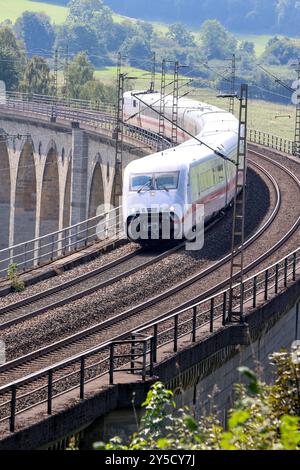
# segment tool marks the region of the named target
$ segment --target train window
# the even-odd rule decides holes
[[[200,174],[200,184],[201,192],[205,191],[209,189],[214,186],[215,182],[214,184],[213,170],[209,170],[204,173]]]
[[[131,191],[138,191],[144,188],[146,189],[144,190],[150,189],[152,188],[153,176],[152,174],[148,175],[133,175],[131,178]]]
[[[178,186],[179,172],[175,172],[173,173],[167,173],[155,174],[155,186],[157,190],[172,190],[177,189]]]

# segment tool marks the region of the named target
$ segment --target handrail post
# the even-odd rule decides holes
[[[50,415],[52,414],[52,404],[53,386],[53,371],[51,368],[48,372],[48,390],[47,409],[47,414]]]
[[[145,381],[146,377],[146,369],[147,351],[147,342],[145,339],[143,342],[143,367],[142,376],[142,380]],[[151,352],[150,355],[151,357]]]
[[[174,318],[174,347],[173,349],[175,353],[178,351],[178,316],[177,314]]]
[[[195,305],[193,308],[192,331],[192,342],[195,343],[196,341],[196,336],[197,318],[197,308]]]
[[[24,247],[24,265],[23,270],[26,271],[27,257],[27,242],[25,242]]]
[[[75,249],[77,252],[78,247],[79,235],[79,225],[77,225],[76,228],[76,240]]]
[[[150,340],[150,365],[149,374],[151,378],[153,376],[154,362],[154,337],[151,337]]]
[[[297,280],[296,279],[296,267],[297,257],[295,252],[293,255],[293,281]]]
[[[211,300],[210,309],[210,333],[213,333],[214,329],[214,300],[216,299],[212,298]]]
[[[268,299],[268,293],[269,277],[269,272],[268,268],[265,272],[265,287],[264,298],[266,302]]]
[[[277,262],[275,269],[275,294],[278,294],[279,280],[279,265]]]
[[[16,394],[17,388],[16,390],[16,385],[12,385],[11,390],[11,405],[10,424],[10,432],[14,432],[15,428],[15,424],[16,406]]]
[[[80,368],[80,399],[84,399],[84,394],[85,376],[85,356],[83,356],[81,357]]]
[[[153,351],[153,362],[156,363],[157,363],[157,356],[158,338],[158,326],[156,323],[154,326],[154,330],[153,334],[154,338]]]
[[[134,374],[135,364],[135,343],[136,337],[133,333],[131,336],[132,341],[131,346],[131,351],[130,364],[131,374]]]
[[[287,287],[288,275],[288,258],[285,258],[284,265],[284,285],[285,289]]]
[[[253,308],[256,308],[257,304],[257,277],[256,275],[253,279]]]
[[[225,326],[226,324],[226,319],[227,303],[227,292],[225,291],[223,295],[223,303],[222,320],[222,325]]]
[[[109,376],[109,384],[113,386],[114,380],[113,381],[114,376],[114,343],[111,343],[110,346],[110,359]]]

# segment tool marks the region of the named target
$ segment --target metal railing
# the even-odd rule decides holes
[[[180,339],[189,335],[192,343],[197,342],[197,332],[213,333],[217,327],[228,325],[229,319],[229,302],[230,292],[227,288],[196,303],[175,313],[157,320],[151,324],[139,329],[132,333],[133,338],[137,335],[146,334],[153,338],[154,347],[153,345],[154,364],[157,358],[157,351],[159,347],[171,345],[173,352],[177,352]],[[250,313],[250,310],[256,308],[259,304],[268,301],[272,294],[276,296],[281,288],[287,288],[289,281],[296,281],[300,276],[300,247],[292,253],[266,269],[250,277],[241,284],[235,284],[233,291],[233,298],[240,299],[241,292],[243,291],[245,309]],[[239,308],[238,303],[235,307]]]
[[[11,92],[6,92],[6,102],[12,101],[10,102],[34,103],[38,105],[46,105],[51,108],[56,106],[60,107],[78,109],[82,110],[100,112],[108,114],[114,117],[116,110],[115,104],[101,102],[98,100],[88,100],[69,98],[62,96],[50,96],[30,93],[15,92]]]
[[[43,96],[8,92],[5,102],[0,103],[0,108],[24,114],[41,115],[53,121],[59,119],[63,121],[74,122],[79,122],[90,126],[107,130],[113,135],[116,125],[115,108],[111,105],[95,103],[91,101],[77,100],[67,100],[63,98],[59,98]],[[124,136],[145,144],[145,146],[158,151],[170,147],[170,141],[153,132],[125,123],[124,126]]]
[[[96,217],[59,231],[0,250],[0,278],[5,275],[9,264],[16,263],[20,271],[25,271],[67,255],[95,241],[95,228],[105,213]],[[90,101],[78,100],[69,100],[47,96],[22,94],[9,92],[4,103],[0,103],[0,107],[22,113],[31,113],[35,115],[42,115],[51,118],[55,117],[70,121],[77,121],[98,126],[110,130],[113,134],[116,124],[113,106],[96,104]],[[156,151],[170,147],[170,142],[157,134],[129,124],[124,124],[124,136],[142,144]]]
[[[96,242],[103,241],[111,241],[125,236],[123,232],[122,211],[122,206],[108,211],[74,225],[29,241],[14,245],[4,249],[0,250],[0,277],[4,277],[10,264],[16,264],[19,272],[24,272],[43,265],[82,249]]]
[[[254,143],[291,155],[295,154],[295,144],[294,142],[275,135],[269,134],[258,130],[248,129],[248,140],[250,143]]]
[[[75,356],[68,360],[34,373],[13,383],[0,388],[0,422],[6,421],[9,417],[9,428],[12,433],[15,429],[16,416],[21,413],[41,404],[46,404],[47,415],[52,415],[54,399],[69,391],[79,388],[79,398],[84,400],[86,387],[91,380],[99,379],[108,374],[108,381],[110,385],[114,385],[114,373],[121,372],[141,375],[144,381],[149,373],[153,374],[153,341],[151,337],[142,336],[138,339],[108,342],[83,354]]]
[[[68,98],[61,96],[50,96],[17,92],[7,92],[5,100],[1,102],[0,107],[19,112],[28,112],[43,115],[51,119],[59,119],[71,121],[77,121],[99,127],[105,128],[113,131],[116,126],[116,118],[115,120],[116,109],[115,105],[107,103],[102,103],[97,100],[87,100]],[[261,131],[250,129],[248,131],[248,138],[249,142],[256,143],[289,154],[295,154],[295,142],[284,138]],[[130,137],[135,136],[144,142],[151,145],[154,144],[156,149],[167,148],[170,146],[170,142],[154,133],[146,131],[137,127],[125,124],[125,134]]]
[[[124,335],[116,341],[106,343],[84,353],[79,354],[65,361],[42,370],[24,378],[0,388],[0,421],[9,421],[9,428],[13,432],[15,428],[16,416],[21,413],[39,404],[45,403],[47,412],[50,416],[53,412],[53,400],[67,392],[78,389],[80,400],[85,398],[86,385],[93,380],[107,376],[107,384],[114,385],[114,373],[124,373],[139,374],[144,381],[147,375],[152,377],[155,364],[158,360],[159,348],[168,348],[168,352],[176,352],[188,343],[196,343],[200,335],[212,333],[218,328],[228,325],[229,289],[227,288],[186,308],[159,319],[135,331]],[[244,293],[245,312],[248,314],[261,303],[265,303],[271,295],[275,295],[283,288],[287,288],[289,282],[300,278],[300,247],[289,255],[266,269],[245,280],[242,285],[234,285],[234,298],[241,288]]]

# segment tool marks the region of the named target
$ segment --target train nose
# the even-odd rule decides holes
[[[139,213],[133,213],[127,220],[127,236],[133,241],[140,243],[147,242],[149,243],[157,241],[168,241],[177,239],[178,234],[178,230],[180,227],[175,213],[169,210],[162,211],[154,211],[148,208],[147,212]]]

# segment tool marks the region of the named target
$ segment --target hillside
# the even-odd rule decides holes
[[[13,22],[25,11],[31,11],[38,12],[42,11],[50,16],[53,22],[57,24],[62,24],[66,19],[68,13],[68,9],[62,5],[68,3],[63,0],[52,0],[48,2],[35,1],[27,0],[14,0],[10,1],[4,0],[0,0],[0,21],[9,20]]]
[[[146,0],[102,0],[105,4],[111,7],[117,14],[130,17],[169,24],[175,22],[182,22],[197,30],[206,19],[217,18],[226,28],[237,33],[258,34],[284,34],[290,36],[299,36],[300,10],[300,4],[298,0],[247,0],[218,0],[218,9],[214,0],[205,0],[201,2],[197,0],[154,0],[150,2]],[[7,18],[13,21],[25,10],[38,11],[44,10],[56,24],[62,23],[66,17],[67,13],[66,6],[69,0],[15,0],[11,1],[0,0],[0,21]]]
[[[216,2],[212,0],[198,1],[200,0],[153,0],[150,2],[147,0],[105,0],[105,2],[117,12],[125,15],[143,18],[143,19],[163,21],[169,23],[177,21],[183,22],[191,26],[199,27],[203,21],[212,18],[216,18],[229,29],[236,32],[261,33],[275,33],[290,34],[299,36],[300,6],[299,1],[295,0],[247,0],[218,0],[216,9]]]

